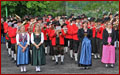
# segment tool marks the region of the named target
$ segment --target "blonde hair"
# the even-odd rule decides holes
[[[41,30],[39,25],[37,24],[36,24],[34,33],[36,33],[38,31],[36,30],[39,26],[39,30],[38,33],[41,33]]]
[[[23,32],[25,32],[25,28],[23,24],[21,27],[20,25],[20,34],[22,31],[21,30],[22,27],[24,27],[24,31]]]

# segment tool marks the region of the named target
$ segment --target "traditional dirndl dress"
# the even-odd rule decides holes
[[[44,46],[43,45],[42,43],[39,47],[39,49],[37,49],[33,44],[32,55],[32,65],[35,66],[39,66],[47,64],[46,63],[45,50]],[[41,40],[41,33],[40,35],[36,35],[33,33],[34,38],[34,42],[37,44],[39,44]]]
[[[82,42],[81,51],[79,64],[82,66],[91,66],[92,65],[91,52],[91,40],[90,40],[86,37],[84,37]]]
[[[101,62],[107,64],[111,63],[114,64],[115,62],[115,47],[111,45],[103,45],[102,57]],[[108,42],[111,42],[112,38],[111,40],[111,37],[108,37]]]
[[[22,48],[22,46],[21,48],[18,44],[17,53],[17,65],[19,66],[20,65],[24,65],[29,64],[29,49],[28,46],[24,52],[22,52]],[[23,37],[22,34],[19,34],[19,41],[21,45],[25,47],[25,46],[27,43],[27,37],[28,37],[26,33]]]

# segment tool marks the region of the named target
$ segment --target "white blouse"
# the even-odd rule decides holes
[[[41,41],[39,42],[43,43],[44,41],[44,35],[41,31]],[[32,32],[31,37],[31,43],[34,44],[35,43],[34,40],[34,36]],[[39,34],[38,33],[38,35],[39,35]]]
[[[110,29],[106,28],[106,30],[109,32],[107,33],[112,33],[112,29]]]
[[[27,43],[29,46],[30,42],[30,38],[28,32],[27,34]],[[20,42],[19,41],[19,33],[18,35],[17,33],[16,38],[17,46]],[[24,34],[26,33],[22,33],[22,36],[26,35]]]

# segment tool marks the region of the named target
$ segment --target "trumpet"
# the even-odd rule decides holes
[[[16,19],[21,20],[21,18],[19,16],[15,14]]]
[[[66,28],[63,28],[65,34],[66,32],[67,34],[68,28],[64,27]]]

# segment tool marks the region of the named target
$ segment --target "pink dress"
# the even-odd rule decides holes
[[[115,47],[111,45],[103,45],[102,57],[101,61],[102,63],[111,64],[109,63],[114,64],[115,62]],[[111,42],[112,39],[110,38],[112,37],[108,37],[108,42]]]

